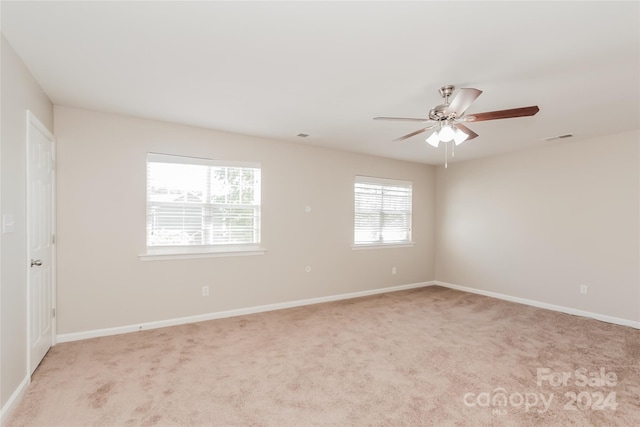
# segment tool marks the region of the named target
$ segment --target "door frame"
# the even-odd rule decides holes
[[[51,306],[55,314],[52,319],[52,325],[51,329],[52,339],[52,346],[56,344],[57,324],[56,302],[57,300],[57,285],[56,281],[57,271],[56,216],[56,141],[54,136],[31,110],[26,110],[26,170],[25,185],[26,207],[26,257],[25,261],[27,285],[26,287],[27,325],[27,355],[26,364],[27,376],[30,378],[32,374],[31,369],[31,295],[31,268],[30,264],[31,256],[30,242],[31,234],[31,206],[29,194],[30,182],[30,151],[31,127],[32,125],[48,139],[51,143],[52,154],[51,183],[51,231],[52,235],[51,258],[51,299],[52,297]]]

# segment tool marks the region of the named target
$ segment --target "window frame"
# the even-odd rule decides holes
[[[261,246],[262,200],[261,194],[262,180],[262,171],[261,164],[256,162],[245,162],[218,160],[180,155],[164,154],[149,152],[146,157],[145,166],[145,252],[139,255],[140,260],[147,261],[170,259],[180,259],[237,256],[263,255],[267,250]],[[256,227],[257,239],[254,235],[254,243],[224,243],[189,245],[149,245],[148,239],[149,217],[149,175],[148,168],[150,162],[165,163],[172,163],[184,165],[259,169],[260,179],[257,189],[260,197],[257,212],[254,216],[258,222]],[[196,206],[213,207],[217,205],[245,207],[256,205],[212,203],[193,204]]]
[[[352,250],[375,249],[379,249],[399,247],[414,247],[413,232],[413,182],[411,181],[367,176],[361,175],[356,175],[353,184],[353,221]],[[358,196],[357,188],[359,184],[366,184],[379,186],[381,190],[385,187],[389,188],[410,189],[409,196],[409,211],[404,214],[409,216],[408,227],[405,231],[408,235],[408,240],[393,240],[385,242],[384,240],[372,241],[364,241],[360,242],[356,241],[356,233],[358,228],[357,219],[358,212],[357,208]],[[382,236],[385,229],[381,225],[377,232]],[[384,211],[384,206],[376,211],[381,215]]]

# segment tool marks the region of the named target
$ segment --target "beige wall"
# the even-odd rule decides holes
[[[13,214],[15,222],[15,231],[11,233],[1,234],[0,263],[0,407],[4,407],[7,401],[27,375],[26,355],[27,343],[26,282],[26,109],[30,109],[49,130],[53,131],[53,111],[52,104],[3,36],[1,36],[1,94],[0,191],[0,206],[1,214]]]
[[[55,106],[58,167],[58,333],[62,334],[155,321],[227,310],[427,281],[434,279],[434,224],[435,168],[429,166],[159,122]],[[140,261],[137,255],[145,251],[145,161],[147,151],[228,160],[260,162],[262,166],[262,242],[268,253],[261,256],[150,261]],[[353,177],[360,174],[412,181],[414,190],[413,231],[415,247],[356,251],[351,249],[353,226]],[[201,296],[202,285],[210,285],[211,297]],[[308,215],[303,208],[308,205],[313,209]],[[392,266],[397,267],[397,275],[391,275]],[[307,265],[312,267],[311,273],[304,272]]]
[[[58,164],[58,333],[62,334],[99,329],[427,281],[436,280],[636,321],[640,320],[639,133],[633,132],[585,141],[565,142],[544,148],[451,165],[446,169],[234,134],[57,106],[55,112]],[[261,162],[263,180],[263,245],[269,250],[262,256],[153,261],[141,262],[137,256],[145,250],[145,158],[148,151],[191,156]],[[0,316],[0,402],[3,406],[26,375],[25,174],[25,109],[31,109],[49,129],[53,129],[53,109],[48,99],[2,36],[1,212],[16,216],[16,232],[1,235]],[[414,247],[356,251],[351,250],[354,175],[371,175],[414,182]],[[200,297],[202,285],[210,285],[211,297]],[[579,284],[589,285],[589,295],[578,294]],[[313,209],[309,215],[303,209],[308,205]],[[394,265],[399,274],[390,275]]]
[[[436,259],[436,280],[635,321],[640,321],[639,184],[639,135],[637,131],[588,140],[560,143],[556,145],[492,158],[455,164],[437,170]],[[586,296],[579,293],[581,283],[590,287]]]

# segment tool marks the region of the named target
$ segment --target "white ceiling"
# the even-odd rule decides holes
[[[424,134],[399,143],[390,140],[425,126],[418,123],[372,121],[375,116],[426,117],[428,110],[441,102],[439,86],[474,87],[485,91],[467,111],[471,113],[538,105],[541,111],[533,117],[473,123],[468,126],[481,136],[456,149],[456,161],[549,144],[541,138],[574,132],[574,140],[640,128],[640,2],[218,2],[57,2],[1,2],[1,30],[54,104],[138,116],[306,144],[317,145],[430,164],[443,164],[445,151],[427,146]],[[301,132],[311,134],[306,140],[295,136]]]

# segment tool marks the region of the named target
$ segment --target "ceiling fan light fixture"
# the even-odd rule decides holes
[[[455,147],[466,141],[475,139],[479,135],[467,127],[463,122],[473,122],[533,116],[539,112],[539,106],[533,106],[502,110],[466,115],[466,111],[483,91],[473,88],[461,88],[453,98],[449,99],[455,88],[452,84],[440,88],[440,94],[445,100],[444,104],[436,106],[429,110],[427,118],[393,117],[375,117],[374,120],[410,121],[415,122],[428,122],[427,126],[395,139],[393,141],[402,141],[428,131],[432,132],[425,141],[430,145],[437,149],[442,141],[445,147],[445,167],[447,167],[449,145],[451,141],[451,154],[453,158]],[[571,137],[571,133],[561,136],[544,139],[549,140]]]
[[[444,142],[448,142],[454,139],[455,135],[454,131],[450,125],[444,125],[439,134],[439,139]]]
[[[454,136],[455,146],[459,145],[465,141],[468,137],[469,135],[466,134],[466,133],[459,129],[456,129]]]
[[[440,140],[439,136],[437,131],[434,131],[426,140],[426,142],[436,148],[438,148]]]

